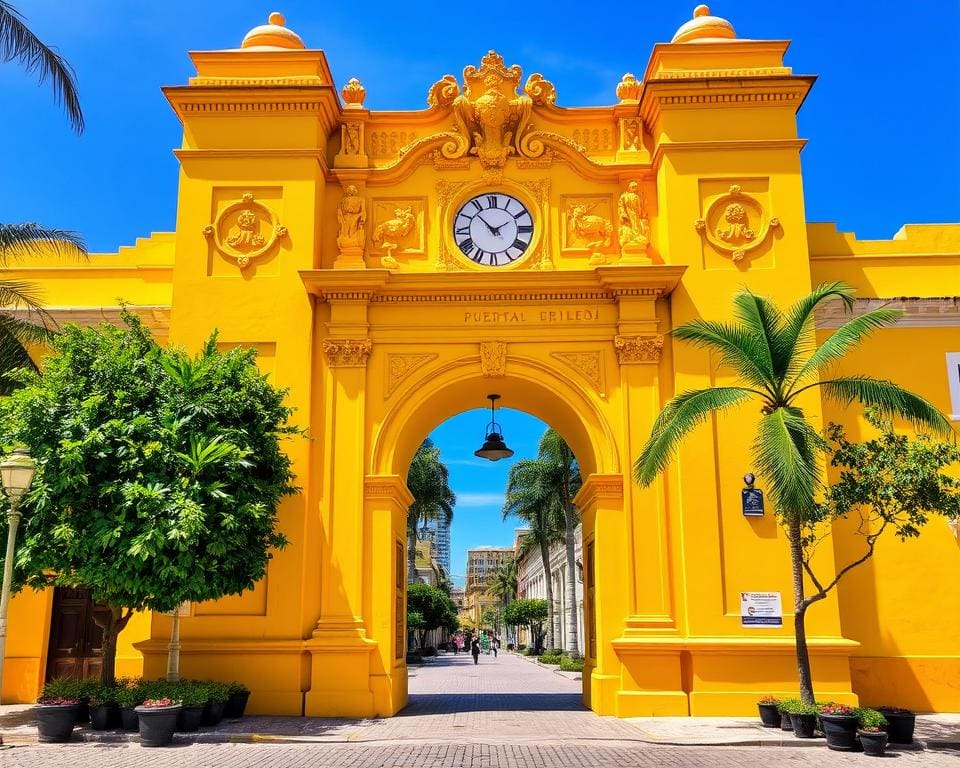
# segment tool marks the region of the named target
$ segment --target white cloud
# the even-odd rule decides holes
[[[502,507],[504,503],[504,495],[501,493],[471,493],[457,493],[457,507]]]

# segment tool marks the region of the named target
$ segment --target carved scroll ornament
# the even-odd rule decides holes
[[[328,362],[331,367],[366,367],[369,356],[372,350],[372,339],[325,339],[323,343],[323,350]]]
[[[480,354],[481,372],[484,377],[501,377],[505,375],[506,362],[507,356],[507,343],[500,341],[486,341],[480,343]]]
[[[247,193],[242,196],[240,201],[230,204],[220,212],[213,223],[204,227],[203,233],[223,255],[234,259],[239,267],[246,268],[252,260],[266,253],[278,240],[287,235],[287,228],[281,225],[274,211],[263,203],[255,201],[252,193]]]
[[[749,253],[763,244],[774,230],[782,229],[779,219],[775,217],[769,217],[759,200],[741,190],[739,185],[734,184],[729,187],[728,193],[714,200],[708,208],[704,217],[695,221],[694,226],[703,239],[719,251],[731,257],[734,262],[741,262]]]
[[[649,336],[632,335],[628,336],[618,335],[614,339],[614,344],[618,359],[620,364],[646,363],[658,363],[661,357],[665,338],[661,335]]]

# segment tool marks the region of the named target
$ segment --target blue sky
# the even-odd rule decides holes
[[[592,5],[581,2],[496,3],[486,6],[408,2],[320,3],[308,0],[197,0],[150,3],[133,0],[13,0],[35,32],[62,52],[77,70],[88,129],[82,137],[74,136],[49,93],[14,64],[0,65],[0,88],[10,111],[0,123],[0,140],[5,151],[0,207],[4,221],[32,221],[83,232],[92,251],[113,251],[138,237],[174,228],[178,168],[171,150],[180,143],[181,127],[159,90],[162,85],[183,85],[194,72],[186,51],[236,47],[248,29],[265,21],[269,11],[280,10],[309,46],[325,49],[338,87],[355,75],[366,85],[370,109],[421,109],[429,86],[447,72],[457,75],[493,47],[527,73],[538,72],[555,84],[561,106],[610,104],[622,73],[643,74],[653,43],[668,41],[678,26],[691,17],[694,0]],[[786,59],[796,73],[820,75],[799,116],[800,135],[811,140],[802,155],[808,220],[831,220],[865,238],[889,238],[905,223],[960,221],[960,2],[871,3],[812,0],[790,2],[731,1],[712,4],[713,11],[731,21],[741,37],[794,40]],[[467,546],[511,544],[513,525],[498,521],[507,461],[477,467],[472,453],[482,437],[487,413],[473,410],[440,426],[433,435],[450,465],[454,488],[460,497],[453,537],[454,573],[462,573]],[[544,424],[506,409],[502,419],[507,438],[519,457],[533,453]]]

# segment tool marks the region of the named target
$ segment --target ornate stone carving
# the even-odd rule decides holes
[[[637,181],[630,181],[626,191],[621,194],[618,200],[619,238],[622,252],[625,261],[642,262],[650,263],[645,255],[649,245],[649,237],[650,229],[643,196]]]
[[[359,193],[357,186],[350,184],[345,189],[337,211],[339,229],[337,243],[342,252],[351,248],[363,249],[365,242],[366,204],[365,200]]]
[[[590,213],[590,209],[600,204],[598,202],[591,206],[581,203],[570,203],[567,209],[567,221],[571,236],[570,241],[581,241],[586,249],[591,252],[590,264],[605,264],[606,258],[599,249],[609,247],[613,230],[613,226],[608,218]]]
[[[663,335],[647,336],[632,335],[628,336],[617,335],[614,339],[614,345],[617,355],[620,364],[643,363],[659,363],[664,343]]]
[[[267,252],[279,239],[287,235],[287,229],[280,224],[273,210],[262,203],[255,201],[253,193],[244,193],[240,200],[229,205],[220,212],[213,223],[204,227],[203,234],[213,242],[215,248],[226,256],[234,259],[241,268],[247,267],[253,259]]]
[[[372,350],[372,339],[328,339],[323,340],[323,350],[328,362],[331,367],[366,367],[369,356]]]
[[[390,397],[400,384],[417,369],[436,358],[438,354],[432,353],[425,353],[421,354],[392,354],[388,355],[384,398]]]
[[[457,259],[450,254],[442,238],[441,239],[437,256],[436,267],[438,271],[458,271],[464,268]]]
[[[731,257],[734,262],[741,262],[748,253],[764,243],[773,230],[782,229],[779,219],[775,217],[768,218],[759,200],[752,196],[743,192],[739,185],[734,184],[729,187],[728,193],[715,199],[708,208],[704,217],[695,221],[694,225],[701,237],[722,253]]]
[[[616,87],[616,95],[620,102],[633,102],[639,100],[641,88],[641,83],[637,80],[633,74],[628,72],[624,74],[621,80]]]
[[[346,105],[346,108],[362,108],[366,93],[365,89],[357,78],[351,78],[343,88],[341,94]]]
[[[529,190],[536,200],[538,204],[542,206],[547,203],[550,189],[550,180],[546,178],[542,179],[526,180],[520,183]]]
[[[413,231],[417,218],[411,205],[404,207],[399,207],[394,210],[394,217],[380,223],[375,229],[373,238],[375,243],[387,253],[381,260],[384,266],[388,268],[395,268],[399,265],[392,254],[403,240]]]
[[[404,148],[410,145],[418,139],[417,134],[413,131],[380,130],[369,132],[368,154],[372,157],[380,159],[397,156]]]
[[[443,108],[450,107],[460,94],[460,88],[455,76],[448,74],[432,85],[428,92],[427,103],[429,107],[438,107]]]
[[[642,144],[642,124],[639,118],[626,118],[621,120],[622,149],[625,151],[640,151]]]
[[[437,195],[437,200],[440,207],[445,208],[449,205],[459,190],[463,187],[466,182],[462,181],[453,181],[441,179],[436,182],[435,187]]]
[[[534,104],[540,106],[554,103],[557,95],[555,87],[551,82],[546,80],[538,72],[530,75],[524,87],[524,91],[531,99]]]
[[[572,140],[579,152],[590,151],[597,151],[602,152],[614,149],[614,138],[612,129],[609,127],[596,127],[592,128],[578,129],[573,131]]]
[[[551,353],[553,357],[583,375],[594,387],[599,392],[604,392],[603,377],[603,368],[602,353],[598,351],[590,351],[586,352],[557,352]]]
[[[507,352],[507,343],[500,341],[485,341],[480,343],[480,360],[482,375],[485,377],[501,377],[505,375]]]

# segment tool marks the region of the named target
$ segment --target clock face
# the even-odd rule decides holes
[[[504,266],[512,263],[523,256],[529,246],[533,234],[534,224],[530,211],[516,198],[502,193],[488,193],[474,197],[463,204],[456,213],[453,224],[455,241],[461,252],[475,263],[487,266]]]

